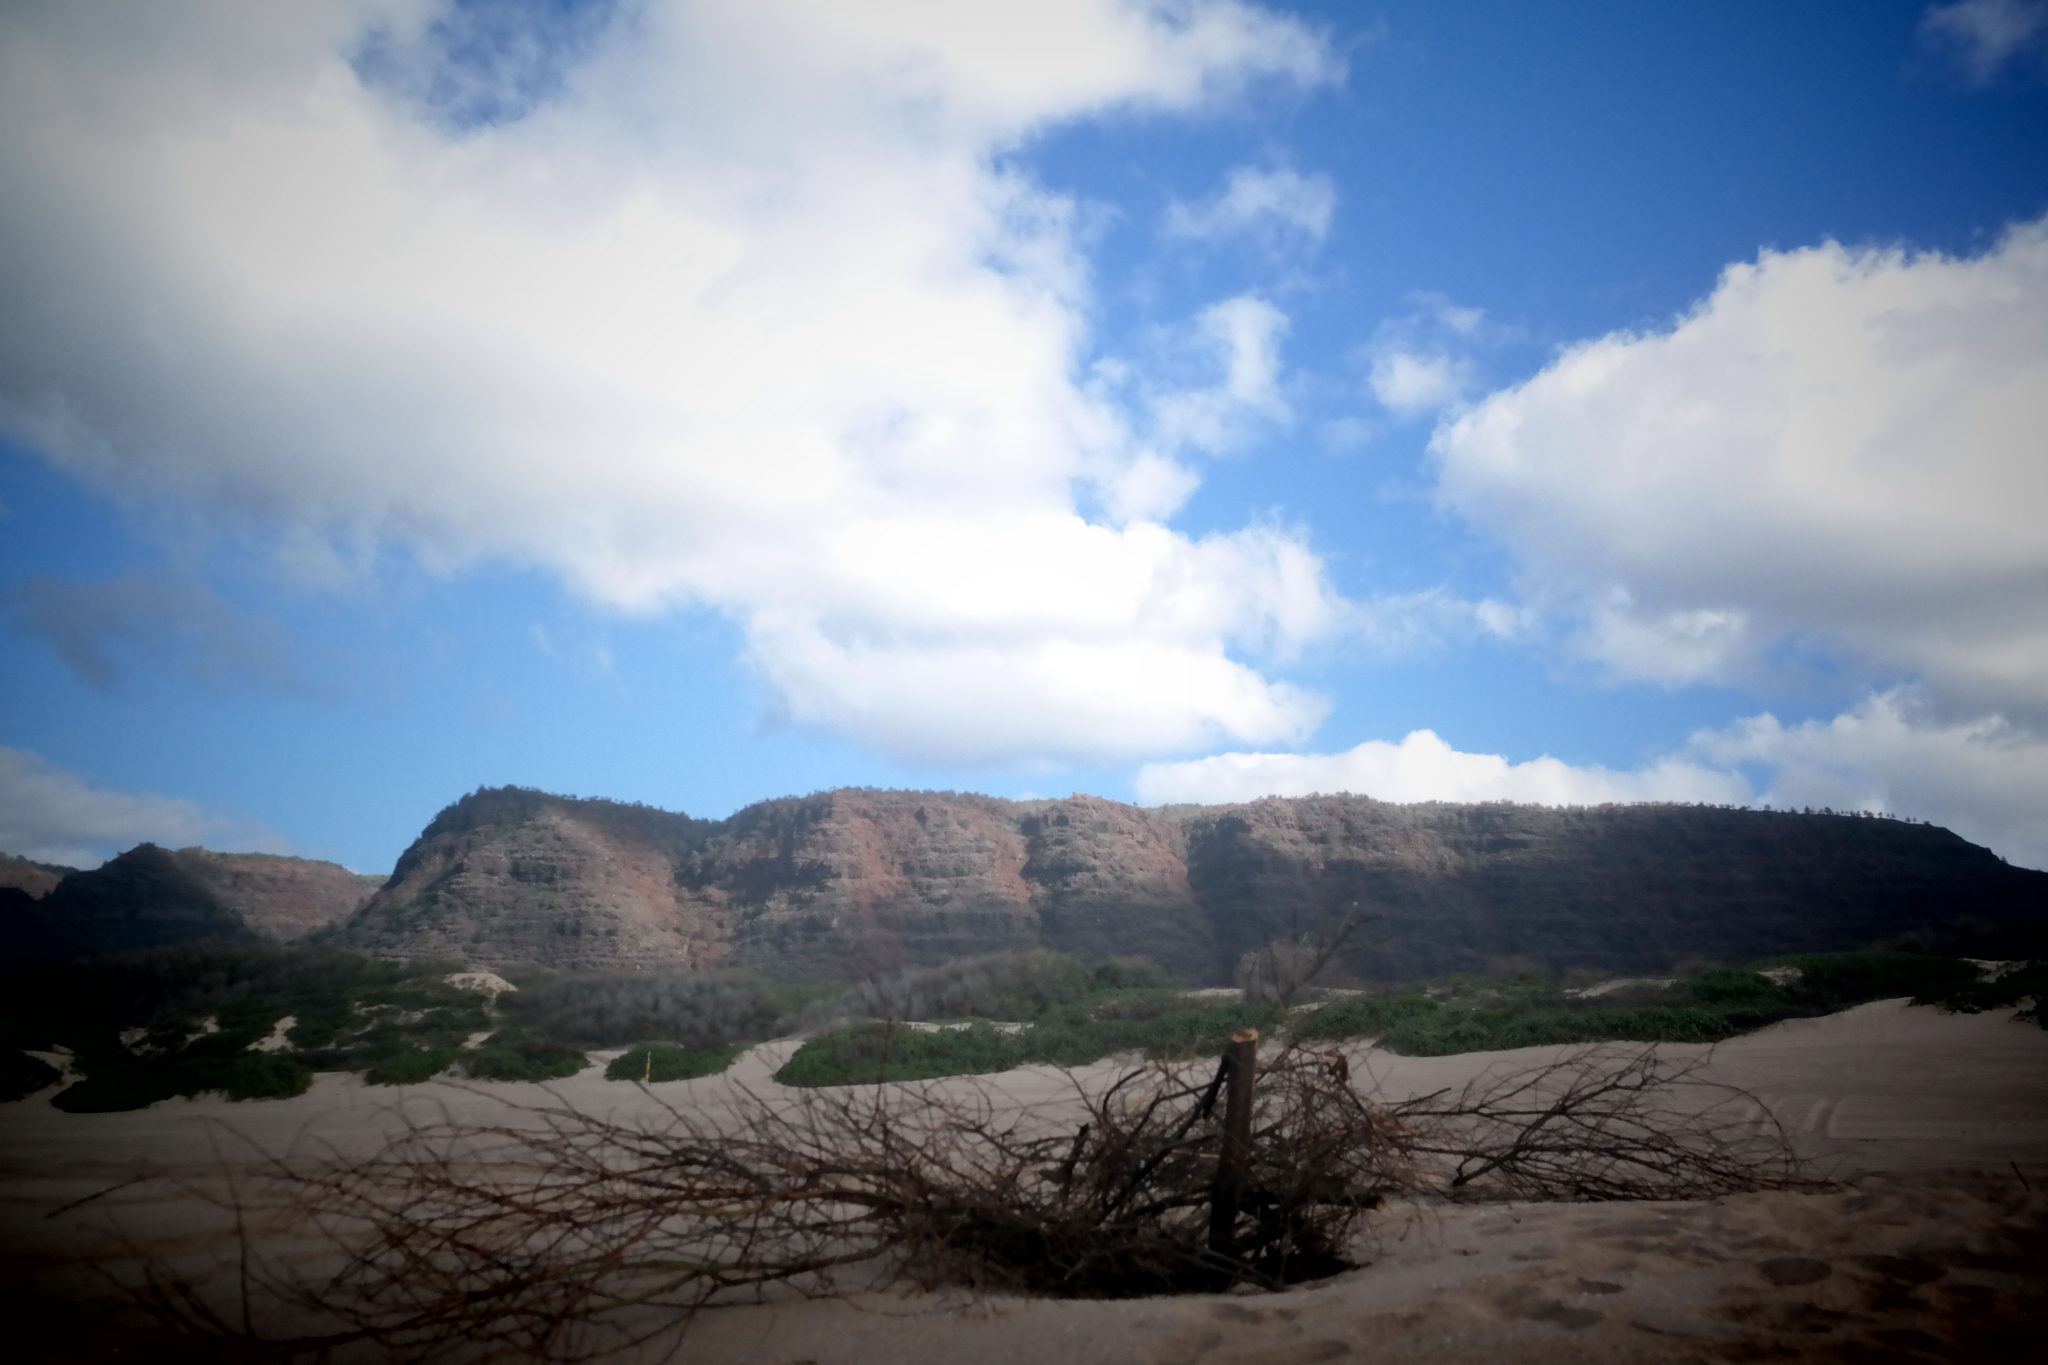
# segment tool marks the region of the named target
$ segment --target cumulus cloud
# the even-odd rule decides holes
[[[1861,706],[1830,719],[1787,726],[1768,713],[1695,736],[1690,747],[1701,759],[1719,764],[1755,763],[1768,769],[1771,777],[1761,799],[1777,805],[1888,812],[1931,819],[2026,866],[2048,868],[2048,739],[1998,718],[1953,720],[1927,715],[1910,693],[1896,690],[1868,698]]]
[[[243,687],[286,694],[306,694],[313,690],[294,661],[290,635],[278,623],[245,613],[200,584],[131,575],[95,582],[32,578],[8,592],[5,603],[20,616],[28,633],[45,641],[82,682],[107,690],[147,674],[176,672],[219,692]]]
[[[1413,296],[1409,312],[1380,322],[1362,353],[1368,386],[1377,402],[1397,418],[1407,419],[1441,412],[1462,403],[1479,384],[1479,369],[1474,357],[1478,350],[1497,345],[1512,335],[1511,330],[1488,323],[1481,309],[1458,305],[1443,296],[1425,293]]]
[[[1962,0],[1958,3],[1931,6],[1923,16],[1920,28],[1921,41],[1954,62],[1964,79],[1973,85],[1988,85],[2010,66],[2030,69],[2035,76],[2048,75],[2048,0]]]
[[[1191,202],[1177,200],[1169,205],[1162,227],[1168,237],[1202,240],[1248,237],[1274,248],[1295,242],[1319,243],[1327,234],[1336,206],[1336,189],[1328,176],[1279,169],[1233,168],[1223,187],[1207,199]]]
[[[1568,764],[1549,756],[1514,763],[1501,755],[1461,752],[1430,730],[1416,730],[1397,743],[1372,740],[1335,754],[1230,753],[1184,762],[1147,764],[1135,782],[1140,802],[1239,802],[1262,796],[1349,792],[1395,802],[1443,801],[1458,802],[1506,801],[1553,805],[1643,801],[1747,802],[1753,794],[1742,777],[1675,757],[1634,772]]]
[[[1221,454],[1242,445],[1257,429],[1287,422],[1292,414],[1282,391],[1279,346],[1287,326],[1286,314],[1258,295],[1240,295],[1204,309],[1184,335],[1172,339],[1171,347],[1184,357],[1181,367],[1213,370],[1215,379],[1205,384],[1157,389],[1147,396],[1154,440],[1167,450]]]
[[[31,752],[0,745],[0,850],[40,861],[81,868],[95,867],[112,855],[147,840],[171,848],[200,844],[233,851],[286,852],[281,838],[260,825],[217,815],[184,798],[120,792],[103,789]]]
[[[1785,647],[1819,655],[1879,683],[1919,678],[1929,703],[1954,715],[2000,713],[2033,725],[2048,719],[2048,544],[2037,509],[2048,504],[2048,462],[2040,458],[2038,433],[2048,429],[2048,221],[2017,226],[1979,257],[1819,245],[1728,268],[1713,293],[1665,332],[1616,334],[1572,348],[1528,382],[1492,395],[1439,427],[1432,441],[1440,502],[1501,541],[1514,555],[1527,602],[1576,626],[1577,647],[1618,676],[1670,683],[1757,680]]]
[[[1835,718],[1786,725],[1768,712],[1696,734],[1680,749],[1632,770],[1569,764],[1548,756],[1515,763],[1502,755],[1461,752],[1430,730],[1414,731],[1398,743],[1372,740],[1340,753],[1242,752],[1143,766],[1135,783],[1140,801],[1222,803],[1275,795],[1351,792],[1396,802],[1501,800],[1556,805],[1657,801],[1828,808],[1908,816],[1938,823],[2023,865],[2048,868],[2048,741],[2002,720],[1949,721],[1925,713],[1911,693],[1895,690],[1873,695]]]
[[[1197,323],[1223,377],[1185,392],[1138,378],[1129,392],[1165,397],[1151,409],[1084,379],[1090,287],[1070,204],[1012,168],[1005,155],[1044,129],[1117,111],[1191,112],[1272,82],[1311,87],[1342,74],[1318,33],[1233,0],[1069,0],[1002,11],[956,5],[628,4],[563,44],[527,44],[491,7],[332,0],[293,6],[9,7],[0,16],[0,296],[0,432],[78,476],[130,497],[177,497],[268,529],[292,563],[337,569],[384,545],[443,571],[491,559],[543,566],[595,602],[640,612],[708,607],[734,615],[787,715],[906,753],[948,754],[955,726],[878,680],[929,658],[987,659],[977,703],[989,717],[1042,711],[1046,671],[1093,670],[1128,709],[1016,727],[1019,759],[1091,753],[1100,729],[1262,743],[1314,711],[1257,650],[1296,633],[1300,602],[1259,597],[1271,577],[1235,578],[1238,541],[1164,528],[1195,479],[1179,456],[1236,442],[1246,419],[1277,420],[1277,310],[1253,297],[1224,302]],[[1077,589],[1057,559],[1078,541],[1120,590]],[[1288,537],[1287,569],[1327,597],[1313,553]],[[1129,613],[1104,629],[1104,597]]]
[[[1397,416],[1408,417],[1434,412],[1457,403],[1472,385],[1470,362],[1444,353],[1410,351],[1395,345],[1376,351],[1371,358],[1368,382],[1376,400]]]

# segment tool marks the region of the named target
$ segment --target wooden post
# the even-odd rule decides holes
[[[1222,1143],[1212,1197],[1209,1243],[1210,1251],[1227,1256],[1236,1254],[1234,1230],[1250,1153],[1250,1136],[1259,1034],[1254,1028],[1236,1031],[1223,1060],[1228,1068],[1227,1093]]]

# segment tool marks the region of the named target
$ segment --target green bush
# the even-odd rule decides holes
[[[446,1071],[460,1055],[458,1048],[449,1046],[414,1049],[392,1053],[368,1067],[364,1074],[365,1083],[375,1085],[415,1084],[430,1080]]]
[[[1972,962],[1957,958],[1902,952],[1866,952],[1858,953],[1792,956],[1779,959],[1773,964],[1797,968],[1798,980],[1786,983],[1786,992],[1805,1012],[1818,1013],[1884,998],[1917,996],[1969,985],[1977,980],[1980,972]]]
[[[2020,1012],[2019,1016],[2048,1029],[2048,1012],[2042,1011],[2041,1002],[2048,999],[2048,962],[2034,962],[2010,970],[1996,979],[1979,979],[1930,985],[1914,996],[1914,1004],[1936,1005],[1948,1010],[1971,1013],[2015,1007],[2030,999],[2035,1003]]]
[[[1171,993],[1147,995],[1054,1009],[1018,1036],[1022,1060],[1066,1066],[1083,1065],[1117,1053],[1137,1052],[1154,1059],[1179,1059],[1221,1052],[1235,1032],[1248,1028],[1270,1030],[1280,1015],[1269,1005],[1238,1001],[1201,1005]]]
[[[1302,1011],[1294,1017],[1293,1028],[1294,1035],[1305,1040],[1357,1038],[1382,1035],[1402,1024],[1437,1013],[1443,1008],[1438,1001],[1416,992],[1390,995],[1356,995],[1335,999],[1311,1011]]]
[[[1679,988],[1696,1003],[1704,1005],[1749,1004],[1760,1005],[1783,1002],[1788,998],[1783,988],[1755,971],[1744,969],[1717,968],[1693,973],[1680,980]]]
[[[563,1078],[577,1074],[588,1065],[588,1058],[581,1049],[549,1040],[501,1030],[476,1049],[457,1055],[462,1071],[470,1079],[496,1081],[542,1081]]]
[[[242,1056],[221,1060],[217,1069],[200,1066],[188,1071],[186,1084],[203,1080],[202,1090],[222,1089],[231,1100],[287,1098],[304,1093],[312,1082],[312,1072],[290,1056],[282,1053],[249,1053]],[[180,1089],[185,1094],[200,1093],[190,1089]]]
[[[531,979],[523,989],[500,996],[500,1009],[523,1033],[590,1048],[625,1045],[650,1037],[672,1038],[691,1046],[758,1041],[780,1033],[796,1009],[789,992],[755,976],[736,972],[673,972],[665,973],[574,973]]]
[[[836,1005],[838,1015],[920,1021],[976,1018],[1013,1021],[1033,1020],[1055,1005],[1079,1000],[1096,988],[1090,968],[1076,959],[1060,953],[1037,951],[965,959],[930,967],[910,969],[861,983],[847,992]]]
[[[774,1076],[779,1083],[794,1086],[822,1086],[914,1080],[1001,1071],[1019,1064],[1021,1054],[1014,1040],[983,1021],[959,1028],[924,1030],[891,1023],[865,1022],[836,1029],[806,1041]]]
[[[670,1042],[646,1042],[631,1048],[608,1064],[605,1073],[608,1080],[666,1082],[692,1079],[723,1073],[743,1049],[743,1045],[731,1044],[693,1048]]]
[[[233,1100],[288,1098],[306,1092],[313,1073],[287,1054],[251,1053],[235,1057],[169,1055],[98,1065],[80,1081],[55,1095],[53,1105],[70,1112],[113,1112],[139,1109],[172,1097],[221,1092]]]

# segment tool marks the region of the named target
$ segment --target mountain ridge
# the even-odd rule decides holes
[[[7,946],[18,960],[73,960],[200,942],[291,943],[340,923],[365,904],[382,881],[328,862],[270,854],[218,852],[197,847],[170,850],[145,841],[94,869],[70,872],[39,900],[10,889],[0,903],[10,929]]]
[[[754,803],[720,822],[621,803],[502,788],[478,790],[445,808],[400,859],[392,878],[338,933],[339,942],[381,956],[463,958],[481,965],[633,970],[734,966],[802,979],[918,965],[979,953],[1048,948],[1090,956],[1141,953],[1192,980],[1227,980],[1243,952],[1357,909],[1373,917],[1346,956],[1361,977],[1387,980],[1483,969],[1504,959],[1625,971],[1657,970],[1683,958],[1734,960],[1990,926],[2038,927],[2048,915],[2048,874],[2018,869],[1940,827],[1869,816],[1654,804],[1574,808],[1438,803],[1399,805],[1346,794],[1152,810],[1087,795],[1020,803],[976,794],[850,788]]]

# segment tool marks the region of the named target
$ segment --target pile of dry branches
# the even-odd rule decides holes
[[[971,1283],[1074,1296],[1124,1296],[1254,1285],[1270,1289],[1342,1268],[1368,1212],[1390,1198],[1499,1196],[1526,1199],[1678,1198],[1804,1182],[1784,1137],[1760,1107],[1651,1051],[1598,1050],[1401,1103],[1382,1104],[1360,1089],[1339,1059],[1291,1047],[1264,1058],[1254,1089],[1246,1075],[1237,1147],[1226,1130],[1229,1066],[1139,1066],[1052,1105],[1018,1106],[991,1081],[753,1093],[735,1086],[715,1110],[663,1108],[654,1121],[620,1122],[562,1106],[508,1107],[500,1125],[415,1124],[374,1157],[277,1160],[236,1213],[323,1234],[331,1260],[313,1277],[244,1240],[243,1300],[267,1311],[230,1321],[175,1278],[157,1275],[142,1290],[148,1303],[183,1330],[269,1339],[291,1351],[368,1341],[395,1354],[436,1355],[453,1346],[547,1358],[582,1358],[683,1331],[691,1314],[718,1299],[777,1286],[812,1295],[859,1282]]]

